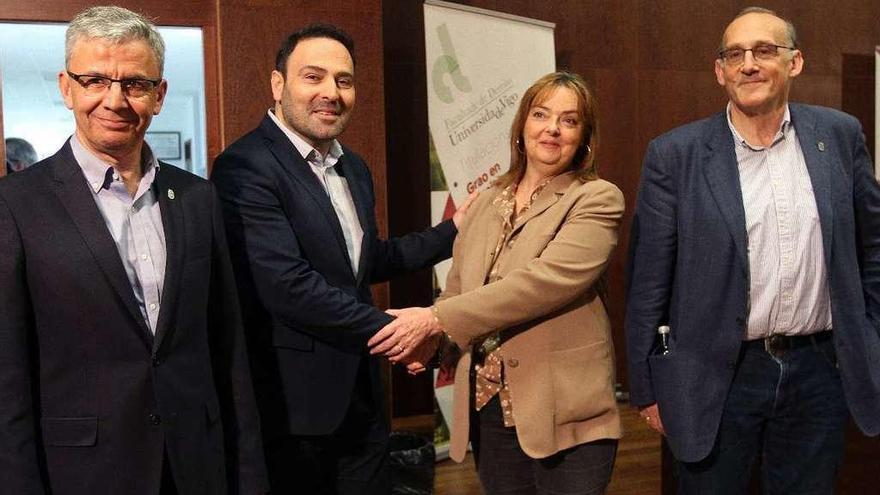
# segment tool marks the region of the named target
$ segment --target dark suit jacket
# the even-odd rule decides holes
[[[402,273],[430,265],[449,256],[456,229],[450,220],[435,228],[386,241],[378,238],[374,209],[375,200],[370,172],[364,162],[347,148],[336,166],[348,183],[364,234],[357,278],[351,268],[341,227],[323,186],[285,134],[267,115],[258,127],[227,148],[215,161],[212,177],[222,201],[251,350],[255,384],[266,434],[329,434],[340,425],[349,404],[359,365],[367,360],[376,405],[383,403],[378,358],[369,357],[365,342],[392,318],[372,305],[370,286]]]
[[[749,271],[744,207],[733,140],[724,111],[710,118],[680,127],[652,141],[646,154],[630,244],[629,282],[626,320],[632,402],[638,406],[657,402],[671,449],[680,461],[697,461],[709,454],[716,437],[724,403],[733,377],[749,311]],[[828,108],[790,104],[791,120],[802,148],[816,200],[821,227],[831,301],[834,343],[849,409],[860,428],[868,435],[880,434],[880,224],[880,192],[859,124],[853,117]],[[671,327],[671,353],[654,356],[651,351],[658,326],[667,322]]]
[[[167,244],[167,261],[162,304],[155,338],[144,322],[116,247],[68,143],[57,154],[32,167],[0,181],[0,331],[0,478],[4,494],[158,494],[164,449],[181,494],[264,493],[267,489],[259,429],[235,289],[218,202],[209,183],[170,165],[162,164],[155,179]]]

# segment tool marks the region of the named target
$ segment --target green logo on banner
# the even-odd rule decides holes
[[[436,59],[433,65],[432,76],[432,84],[435,92],[439,99],[445,103],[452,103],[454,99],[451,89],[444,80],[444,76],[448,75],[456,88],[461,92],[468,93],[472,91],[471,85],[468,79],[462,73],[455,54],[455,50],[448,32],[446,24],[444,23],[437,27],[437,32],[440,42],[443,54]]]

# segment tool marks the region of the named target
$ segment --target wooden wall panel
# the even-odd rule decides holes
[[[151,18],[159,25],[178,25],[199,26],[213,23],[215,10],[216,2],[207,0],[189,0],[185,2],[169,2],[161,0],[145,0],[141,1],[127,0],[119,0],[103,3],[84,0],[0,0],[0,18],[4,21],[18,21],[67,22],[77,13],[85,8],[97,5],[115,5],[143,13]]]
[[[387,153],[388,222],[390,234],[397,235],[426,228],[431,220],[429,157],[427,110],[427,88],[425,76],[425,41],[421,2],[387,1],[383,3],[383,27],[385,67],[384,80],[387,123],[385,134]],[[433,407],[432,373],[424,373],[415,377],[410,376],[400,367],[395,367],[393,373],[393,386],[392,415],[398,417],[432,413]],[[390,283],[390,306],[395,308],[430,305],[433,300],[433,279],[431,270],[427,269],[395,279]]]
[[[878,154],[875,148],[875,131],[876,127],[875,114],[876,108],[875,101],[876,81],[875,54],[844,54],[842,69],[843,73],[841,89],[841,110],[851,114],[858,118],[862,124],[864,133],[866,137],[866,143],[875,162],[875,167]]]
[[[2,111],[2,84],[0,84],[0,177],[5,176],[7,172],[6,167],[6,155],[3,126]],[[2,71],[0,71],[0,75],[2,75]],[[2,77],[0,77],[0,81],[2,81]]]

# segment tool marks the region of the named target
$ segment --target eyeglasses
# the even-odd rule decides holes
[[[88,95],[96,96],[102,94],[111,87],[112,83],[116,82],[120,83],[121,89],[125,96],[135,98],[139,98],[145,96],[158,86],[161,82],[162,78],[153,80],[149,79],[136,78],[114,79],[102,76],[85,74],[76,74],[66,70],[68,76],[80,84]]]
[[[779,53],[779,49],[796,50],[796,47],[792,47],[770,44],[762,44],[749,48],[744,48],[736,47],[719,51],[718,56],[726,63],[734,65],[738,65],[744,62],[745,53],[750,51],[756,60],[766,61],[775,59]]]

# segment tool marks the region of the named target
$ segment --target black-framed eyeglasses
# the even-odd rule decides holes
[[[82,86],[87,94],[95,96],[102,94],[114,83],[119,83],[123,92],[127,97],[138,98],[145,96],[161,84],[162,78],[153,80],[140,78],[134,78],[114,79],[103,76],[87,74],[75,74],[68,70],[67,75]]]
[[[760,44],[750,48],[746,48],[736,47],[718,51],[718,57],[726,63],[736,65],[743,63],[745,57],[745,53],[750,51],[756,60],[766,61],[775,59],[779,53],[779,49],[794,50],[798,48],[772,44]]]

